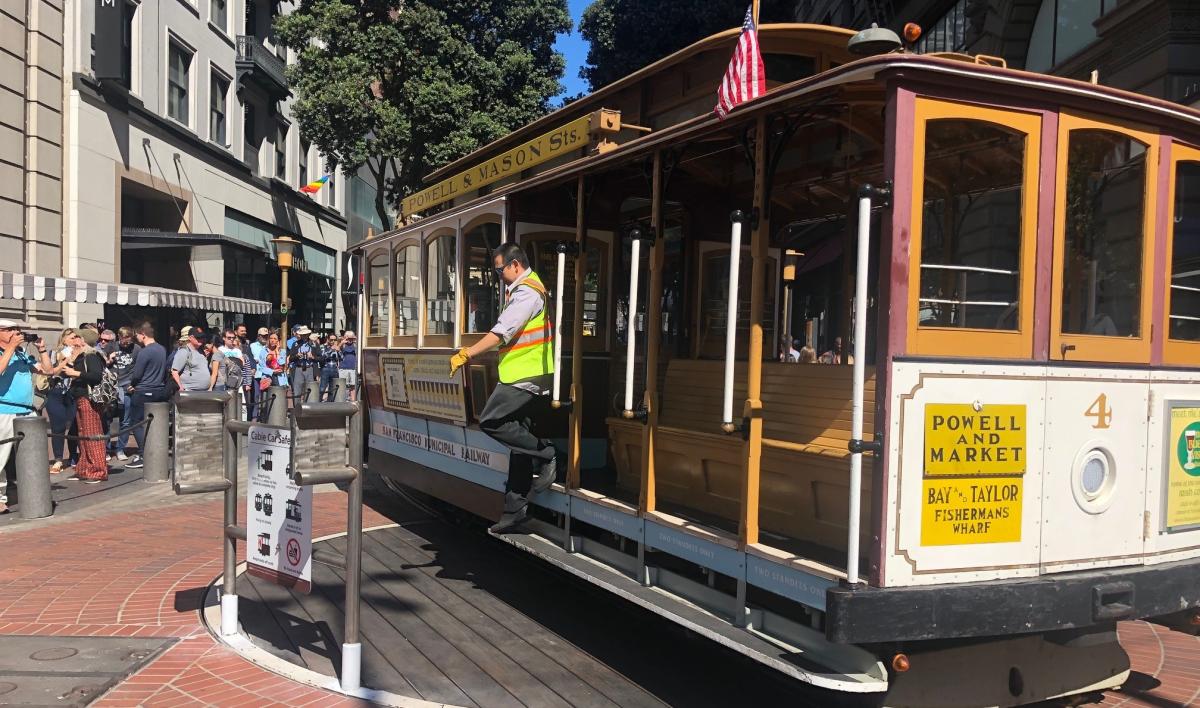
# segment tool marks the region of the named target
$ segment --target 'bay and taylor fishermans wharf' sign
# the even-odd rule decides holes
[[[932,403],[925,405],[921,545],[930,546],[1020,542],[1024,490],[1023,484],[1027,461],[1026,406],[1021,404],[988,404],[984,405]]]
[[[419,192],[405,197],[402,203],[402,214],[409,216],[509,177],[532,167],[589,146],[594,135],[619,132],[621,123],[619,111],[601,110],[572,121],[519,146],[445,179]]]

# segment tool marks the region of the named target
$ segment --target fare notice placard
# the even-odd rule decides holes
[[[1170,532],[1200,526],[1200,407],[1194,404],[1184,405],[1172,402],[1167,405],[1169,412],[1167,443],[1165,447],[1166,464],[1165,499],[1165,526]]]
[[[1022,404],[984,404],[930,403],[925,406],[924,425],[921,545],[934,546],[1020,542],[1027,453],[1026,406]]]
[[[287,428],[254,425],[250,427],[247,438],[248,474],[246,517],[247,538],[246,549],[248,573],[305,593],[311,591],[311,560],[312,528],[311,524],[312,488],[296,486],[290,479],[291,463],[290,457],[291,431]]]

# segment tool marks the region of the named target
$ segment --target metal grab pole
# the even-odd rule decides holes
[[[171,403],[167,401],[145,403],[146,417],[150,419],[145,432],[146,449],[142,453],[144,463],[143,480],[149,482],[167,482],[170,476],[169,454],[170,446],[170,421]]]
[[[864,411],[865,347],[867,311],[867,282],[869,275],[871,198],[872,192],[870,185],[863,185],[859,191],[856,276],[854,304],[854,319],[852,417],[847,558],[847,583],[853,585],[859,583],[859,544],[861,517],[862,442]]]
[[[554,365],[552,395],[552,403],[558,408],[561,404],[561,375],[562,341],[561,331],[562,309],[565,281],[566,250],[560,243],[557,252],[557,266],[555,296],[554,326],[553,330],[554,342]]]
[[[236,589],[236,571],[237,557],[236,540],[230,533],[224,533],[223,582],[221,601],[221,632],[223,636],[232,636],[238,633],[238,597]],[[224,465],[224,476],[228,483],[224,496],[224,529],[237,526],[238,506],[238,433],[223,424],[222,429],[224,435],[222,449],[222,454]],[[235,390],[229,394],[224,406],[224,424],[239,419],[239,405],[238,394]]]
[[[634,373],[636,349],[636,318],[638,299],[638,287],[640,263],[641,240],[642,234],[640,229],[633,229],[630,234],[631,240],[631,266],[629,296],[629,303],[627,315],[627,333],[624,402],[623,417],[630,420],[636,416],[633,406]]]
[[[53,507],[50,477],[46,468],[47,434],[47,420],[39,415],[14,417],[12,430],[17,438],[15,456],[18,495],[17,500],[21,518],[32,519],[47,517],[53,513]]]
[[[733,420],[733,400],[736,334],[742,225],[746,217],[742,211],[738,210],[731,214],[730,268],[728,278],[728,296],[726,328],[724,383],[722,417],[721,427],[724,432],[731,433],[736,430]]]
[[[364,403],[355,402],[355,411],[349,418],[349,465],[356,473],[347,490],[347,535],[345,605],[345,626],[342,656],[341,689],[346,692],[357,691],[361,686],[361,663],[362,647],[359,635],[362,539],[363,471],[363,431]]]

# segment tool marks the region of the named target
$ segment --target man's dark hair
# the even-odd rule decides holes
[[[507,242],[497,247],[493,252],[493,261],[497,256],[501,257],[505,265],[513,262],[517,262],[524,268],[529,268],[529,261],[527,256],[521,247],[516,242]]]
[[[155,327],[149,322],[145,322],[138,327],[136,331],[138,333],[153,339],[155,338]]]
[[[233,326],[233,330],[236,335],[236,330],[239,328],[243,327],[247,327],[244,322],[239,322]]]
[[[223,336],[227,336],[231,335],[236,337],[236,333],[235,329],[227,328],[223,331]]]

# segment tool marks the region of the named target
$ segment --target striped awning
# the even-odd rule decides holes
[[[219,296],[142,285],[104,283],[68,278],[50,277],[0,271],[0,298],[20,300],[86,303],[192,309],[208,311],[247,314],[269,314],[273,308],[270,302],[231,297]]]

